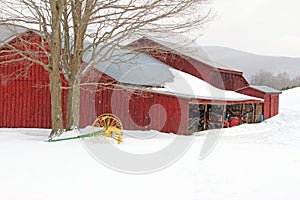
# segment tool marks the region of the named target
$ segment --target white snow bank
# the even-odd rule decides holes
[[[300,88],[284,91],[280,98],[280,115],[259,124],[249,124],[221,130],[221,139],[210,155],[202,160],[198,160],[200,151],[207,138],[207,131],[196,137],[193,144],[181,159],[169,167],[152,174],[138,175],[123,174],[106,167],[99,163],[88,153],[79,140],[50,143],[46,142],[50,130],[40,129],[0,129],[0,198],[8,200],[20,199],[27,200],[37,199],[50,200],[60,200],[70,199],[74,200],[91,199],[121,199],[142,200],[165,199],[180,200],[184,199],[193,200],[211,199],[216,200],[230,199],[237,200],[264,200],[268,199],[279,200],[285,199],[292,200],[298,200],[300,195],[299,185],[300,181],[300,141],[299,137],[300,121],[299,102]],[[154,152],[155,148],[159,150],[173,140],[174,136],[153,131],[127,131],[124,142],[120,147],[129,152],[142,153]],[[133,137],[129,135],[137,135],[141,138]],[[111,152],[102,152],[108,154]]]

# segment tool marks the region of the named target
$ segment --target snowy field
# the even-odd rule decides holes
[[[50,130],[34,129],[0,129],[0,199],[7,200],[17,199],[28,200],[52,199],[56,200],[65,199],[79,200],[86,199],[107,199],[153,200],[160,199],[185,200],[217,200],[221,199],[240,200],[254,200],[278,199],[300,200],[300,87],[283,92],[280,98],[280,114],[272,119],[259,124],[247,125],[221,130],[222,136],[213,151],[204,159],[198,159],[203,144],[208,135],[204,132],[200,135],[187,137],[196,137],[191,146],[178,161],[166,168],[154,173],[135,175],[117,172],[99,163],[86,149],[80,140],[75,140],[52,143],[45,142]],[[136,134],[145,134],[144,132],[132,131],[125,135],[124,142],[118,148],[128,152],[144,154],[166,146],[172,141],[175,136],[152,131],[146,132],[146,134],[157,134],[149,139],[133,138],[127,135]]]

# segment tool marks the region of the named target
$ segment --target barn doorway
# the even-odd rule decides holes
[[[261,104],[254,104],[250,103],[242,104],[232,104],[228,105],[220,104],[200,104],[190,103],[189,106],[188,131],[191,133],[212,129],[225,128],[239,125],[245,123],[253,123],[260,122],[260,116],[262,112]]]
[[[222,128],[224,123],[225,111],[226,106],[224,105],[201,104],[195,104],[191,103],[190,102],[189,107],[188,132],[197,132],[205,130],[213,129]]]

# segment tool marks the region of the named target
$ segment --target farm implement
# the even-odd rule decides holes
[[[119,145],[123,140],[123,127],[121,122],[119,118],[112,114],[103,114],[99,116],[98,116],[91,126],[91,129],[90,133],[80,135],[71,137],[53,139],[49,139],[48,142],[55,142],[69,140],[92,137],[92,139],[96,140],[105,137],[114,139]]]

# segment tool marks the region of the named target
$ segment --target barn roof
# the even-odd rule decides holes
[[[12,39],[16,37],[18,35],[27,31],[27,29],[22,28],[13,26],[5,25],[0,25],[0,42],[3,43],[7,42]]]
[[[199,45],[193,40],[179,33],[169,32],[166,34],[157,34],[159,35],[151,34],[145,34],[143,37],[153,41],[179,54],[189,57],[213,67],[226,70],[232,71],[236,71],[227,66],[221,64],[211,59],[207,52]]]
[[[265,93],[281,93],[281,91],[267,86],[258,86],[252,85],[249,87],[251,87],[257,90],[261,91]]]
[[[154,58],[145,54],[130,51],[121,49],[115,49],[108,53],[104,50],[102,54],[98,56],[98,59],[104,60],[94,65],[95,68],[104,73],[115,79],[119,82],[125,84],[149,86],[159,87],[165,83],[169,81],[173,81],[174,76],[171,71],[170,67]],[[87,54],[84,57],[84,61],[89,61],[91,55]]]
[[[150,90],[159,93],[192,98],[199,98],[209,100],[236,101],[258,100],[263,101],[262,99],[257,98],[245,95],[232,91],[227,91],[219,89],[204,81],[196,77],[181,71],[175,69],[146,54],[119,49],[115,49],[112,53],[107,53],[107,61],[96,63],[95,68],[117,80],[119,82],[133,85],[152,86]],[[89,60],[89,55],[85,55],[85,59]],[[104,55],[99,55],[100,57]]]

